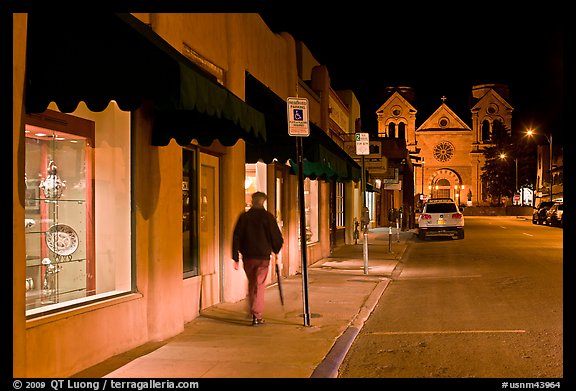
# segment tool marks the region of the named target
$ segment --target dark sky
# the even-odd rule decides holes
[[[377,7],[366,7],[361,1],[358,9],[334,9],[327,14],[317,10],[284,10],[267,9],[259,13],[274,32],[285,31],[306,44],[317,60],[328,67],[333,89],[353,89],[361,105],[363,131],[375,131],[377,127],[375,111],[385,102],[385,87],[402,85],[414,87],[416,96],[417,126],[424,122],[439,106],[443,95],[447,97],[446,104],[470,126],[471,122],[469,101],[472,85],[487,83],[504,83],[510,86],[510,102],[514,108],[512,130],[516,132],[531,126],[549,133],[553,129],[555,141],[560,141],[563,127],[563,72],[564,26],[559,22],[560,18],[542,8],[526,10],[524,17],[497,7],[484,15],[474,16],[470,10],[459,16],[445,8],[423,10],[413,6],[384,9],[381,1]],[[491,9],[490,3],[482,3],[482,10]]]

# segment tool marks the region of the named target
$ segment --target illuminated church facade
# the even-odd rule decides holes
[[[496,122],[501,122],[510,132],[512,123],[512,114],[513,108],[509,102],[509,90],[506,85],[494,84],[483,84],[472,86],[470,117],[468,122],[460,118],[446,103],[446,97],[442,97],[441,105],[425,120],[417,125],[417,109],[412,104],[414,100],[414,91],[409,87],[394,87],[389,89],[390,95],[383,105],[376,111],[378,123],[378,137],[405,139],[407,148],[414,162],[414,181],[415,205],[420,200],[429,198],[448,197],[462,205],[473,206],[486,206],[490,204],[490,199],[484,195],[481,176],[485,160],[482,150],[491,143],[491,134]]]

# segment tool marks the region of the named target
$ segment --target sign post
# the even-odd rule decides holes
[[[298,165],[298,196],[300,220],[300,238],[302,265],[303,312],[304,326],[310,326],[310,313],[308,295],[307,249],[306,236],[306,225],[305,210],[303,164],[303,151],[302,138],[309,136],[310,132],[308,116],[308,101],[306,98],[290,97],[287,100],[288,134],[296,137],[297,167]]]
[[[365,218],[366,202],[366,194],[365,196],[366,188],[365,165],[365,155],[369,155],[369,133],[355,133],[356,145],[356,154],[361,156],[361,163],[362,177],[361,181],[362,199],[362,212],[361,219],[363,226],[363,248],[364,270],[364,274],[368,274],[368,232],[367,225],[368,224],[364,225]]]

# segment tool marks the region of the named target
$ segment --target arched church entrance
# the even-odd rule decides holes
[[[428,183],[428,187],[430,191],[431,198],[450,198],[458,204],[461,204],[460,200],[462,196],[465,187],[462,183],[460,175],[455,170],[443,168],[435,171],[429,179]]]

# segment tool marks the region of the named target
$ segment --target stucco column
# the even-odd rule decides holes
[[[226,149],[226,153],[221,158],[221,240],[220,251],[222,263],[222,302],[234,302],[244,298],[246,294],[245,276],[241,268],[234,271],[232,257],[232,236],[235,222],[240,214],[244,211],[245,203],[245,141],[240,138],[235,145]],[[245,98],[246,51],[244,46],[243,23],[246,17],[238,14],[226,14],[226,28],[228,68],[226,74],[226,88],[242,99]]]
[[[181,332],[184,324],[182,308],[182,237],[181,224],[173,224],[182,219],[182,157],[181,148],[173,139],[168,146],[156,147],[149,144],[152,120],[148,115],[151,109],[145,105],[134,114],[133,132],[138,132],[135,136],[134,177],[136,216],[136,249],[135,260],[137,264],[137,287],[146,299],[147,326],[150,340],[161,340]]]
[[[320,96],[320,127],[325,131],[329,131],[329,103],[330,83],[330,79],[327,68],[322,65],[318,65],[320,66],[315,66],[312,70],[311,81],[313,90],[317,92]]]
[[[26,53],[26,35],[27,18],[26,14],[14,14],[2,19],[12,18],[13,26],[13,134],[18,136],[13,137],[12,172],[12,208],[13,228],[12,242],[13,282],[12,286],[13,296],[12,315],[13,329],[17,332],[13,332],[13,377],[26,377],[26,322],[25,311],[26,307],[25,300],[26,295],[24,282],[26,277],[26,254],[24,228],[25,210],[24,205],[25,139],[24,132],[23,109],[24,74]],[[21,230],[21,234],[15,233]]]

